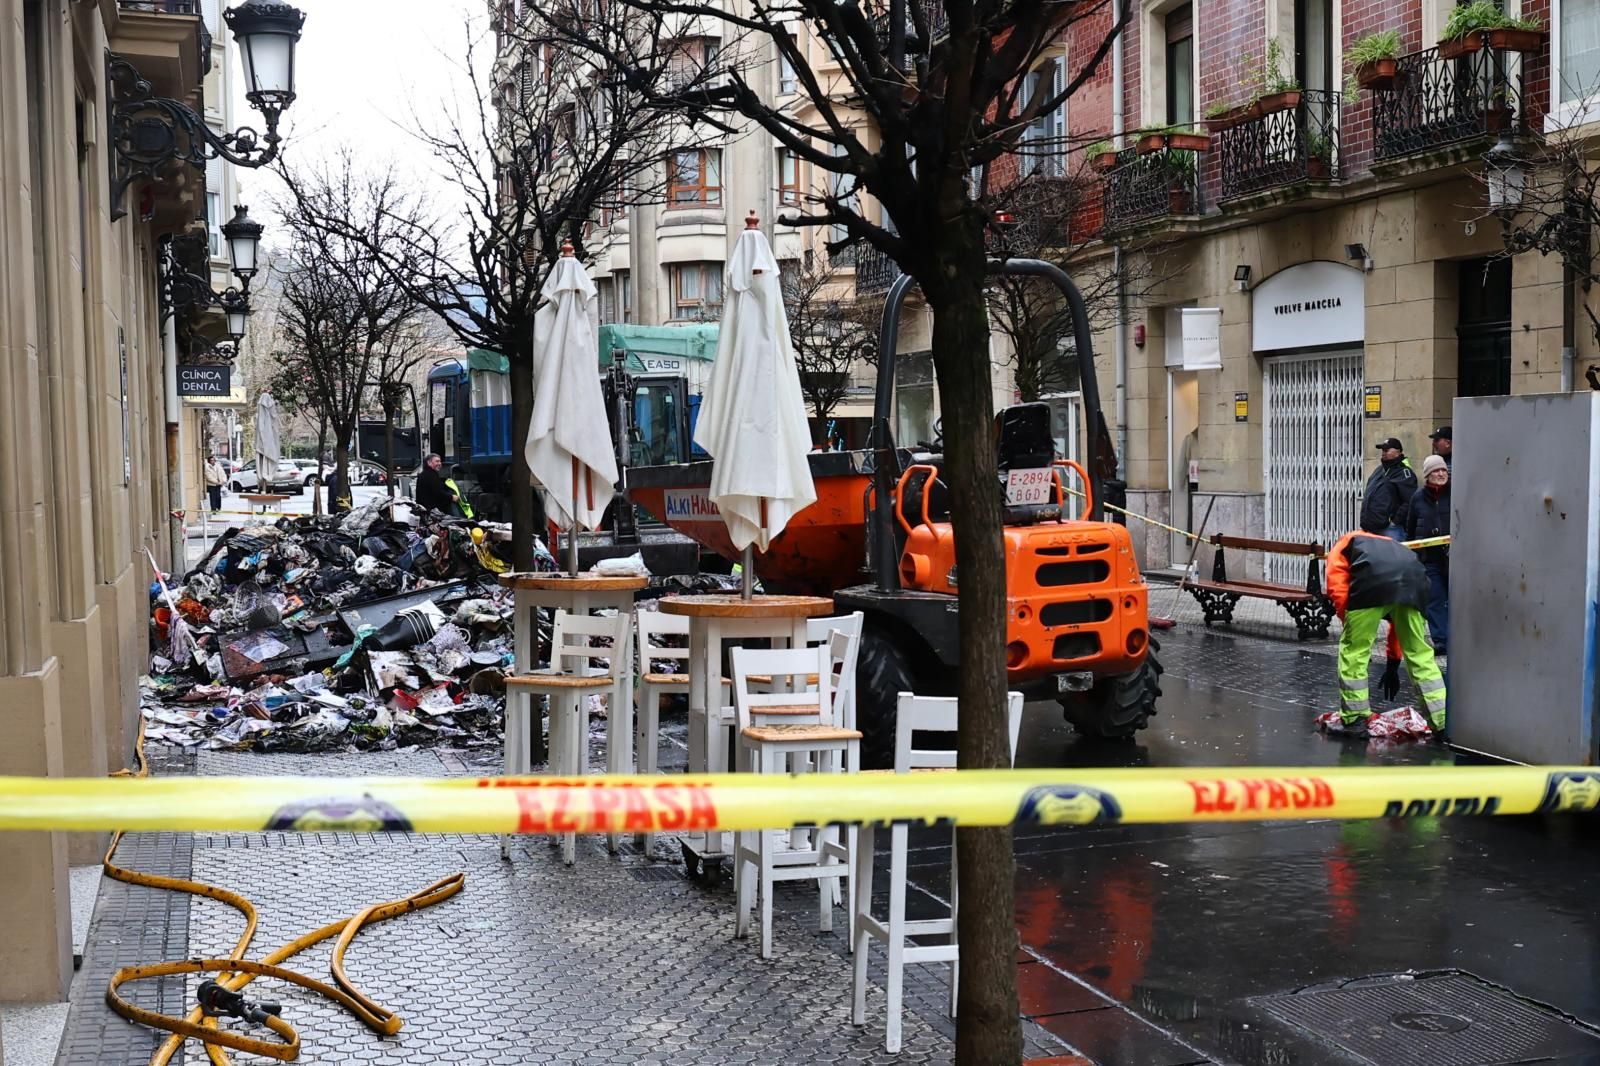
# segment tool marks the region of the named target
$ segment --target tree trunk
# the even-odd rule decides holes
[[[956,539],[958,604],[961,618],[958,692],[962,713],[957,762],[962,769],[1004,768],[1010,765],[1004,651],[1006,614],[1002,500],[998,485],[987,311],[984,293],[986,269],[980,233],[952,252],[940,271],[946,282],[934,307],[932,350],[937,374],[944,439],[954,445],[946,449],[943,475],[952,492],[951,517]],[[1013,852],[1011,828],[959,828],[958,833],[961,962],[957,1017],[956,1063],[989,1066],[1020,1063],[1021,1042],[1016,985]]]
[[[328,419],[324,413],[319,419],[318,447],[316,459],[319,471],[318,484],[313,492],[313,515],[319,515],[323,513],[322,499],[326,480],[320,473],[324,457],[327,453]],[[330,511],[332,501],[330,497],[329,504]]]
[[[349,482],[349,458],[352,432],[344,427],[336,427],[335,456],[335,476],[337,500],[331,495],[329,501],[329,513],[338,513],[342,510],[348,510],[353,504],[353,495]]]
[[[532,571],[535,565],[534,538],[545,534],[542,506],[533,487],[532,476],[526,460],[525,447],[533,409],[533,381],[531,343],[527,350],[511,354],[509,374],[513,417],[510,482],[510,508],[513,527],[513,568],[518,571]]]

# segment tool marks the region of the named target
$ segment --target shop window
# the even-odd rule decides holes
[[[1457,396],[1509,395],[1511,389],[1511,262],[1507,257],[1463,261],[1459,269],[1458,358]]]

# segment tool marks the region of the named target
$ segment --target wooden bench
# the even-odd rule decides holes
[[[1208,627],[1215,622],[1231,622],[1235,605],[1243,597],[1267,599],[1281,604],[1295,621],[1300,639],[1327,637],[1330,624],[1336,613],[1333,603],[1322,589],[1319,562],[1327,553],[1322,545],[1235,537],[1218,534],[1208,539],[1216,549],[1210,581],[1192,581],[1186,586],[1200,604]],[[1225,558],[1225,549],[1307,556],[1307,582],[1301,587],[1242,579],[1228,579]]]

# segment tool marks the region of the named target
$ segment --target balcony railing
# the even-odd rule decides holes
[[[857,296],[883,295],[902,273],[898,263],[874,246],[865,245],[855,248],[855,287]]]
[[[1129,148],[1119,153],[1117,165],[1105,174],[1104,228],[1110,231],[1118,231],[1157,219],[1198,213],[1195,153],[1189,151],[1167,150],[1141,155]]]
[[[1303,90],[1297,106],[1256,118],[1214,133],[1214,148],[1221,161],[1221,197],[1228,199],[1301,182],[1334,180],[1339,177],[1340,161],[1339,141],[1341,94],[1335,91]]]
[[[949,24],[948,15],[942,0],[906,0],[905,38],[908,55],[929,51],[934,43],[947,35]],[[882,0],[884,9],[871,17],[881,47],[886,51],[889,45],[891,16],[887,8],[890,0]],[[921,40],[910,10],[912,3],[916,4],[927,29],[929,40]]]
[[[1375,136],[1374,155],[1380,161],[1396,159],[1507,131],[1521,132],[1526,124],[1521,66],[1506,52],[1485,47],[1454,59],[1441,58],[1437,47],[1400,57],[1392,88],[1374,92],[1373,119]]]

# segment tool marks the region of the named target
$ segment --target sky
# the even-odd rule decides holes
[[[286,115],[283,159],[293,166],[316,164],[348,145],[360,163],[377,170],[392,167],[439,198],[450,196],[450,186],[439,174],[430,153],[412,136],[418,121],[439,129],[446,105],[476,109],[463,68],[470,19],[480,36],[480,56],[486,65],[492,58],[492,38],[486,34],[487,0],[293,0],[308,15],[296,55],[296,100]],[[270,246],[283,231],[270,201],[281,188],[281,181],[268,171],[240,169],[240,202],[249,206],[251,215],[268,227],[263,241]],[[236,73],[235,122],[259,127],[259,116],[243,98],[242,73]]]

